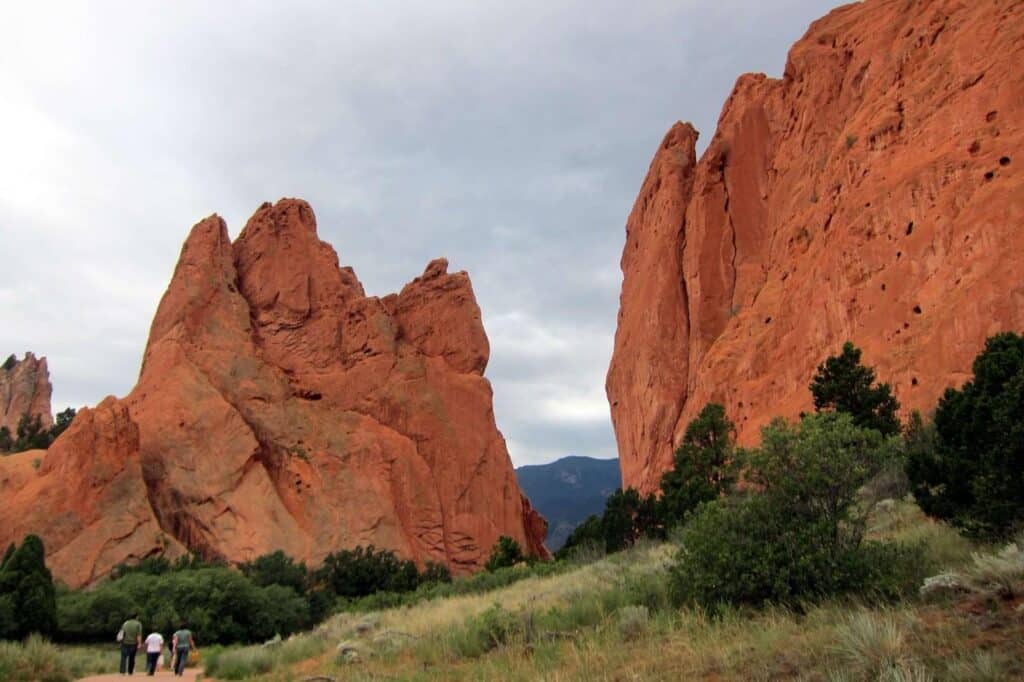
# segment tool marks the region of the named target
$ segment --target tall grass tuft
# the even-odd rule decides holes
[[[953,682],[1004,682],[1015,678],[1014,674],[1009,670],[1008,660],[1004,656],[995,654],[991,652],[977,651],[971,655],[958,659],[951,664],[947,671],[947,679]]]
[[[69,682],[73,679],[72,672],[63,660],[57,647],[48,641],[37,635],[31,635],[24,643],[10,642],[0,642],[0,679],[10,682]]]
[[[895,678],[891,677],[901,671],[907,671],[910,664],[906,634],[891,614],[859,610],[839,625],[836,631],[838,641],[836,652],[850,667],[868,679]]]

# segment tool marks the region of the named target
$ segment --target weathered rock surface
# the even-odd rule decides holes
[[[120,562],[133,560],[163,552],[172,559],[184,552],[181,545],[162,531],[147,498],[139,450],[139,432],[123,401],[109,397],[94,408],[83,408],[69,427],[48,450],[32,450],[0,458],[0,545],[5,546],[35,532],[43,537],[47,553],[47,562],[58,578],[71,585],[87,584],[106,574]]]
[[[818,363],[852,339],[883,381],[891,382],[904,408],[929,410],[947,386],[963,383],[986,337],[1001,330],[1024,330],[1024,173],[1024,3],[871,0],[837,9],[814,24],[791,51],[781,80],[750,74],[740,77],[722,112],[715,135],[698,164],[694,153],[695,131],[687,123],[674,125],[656,154],[627,224],[619,324],[607,384],[625,485],[655,491],[686,425],[709,400],[723,402],[744,443],[757,442],[759,428],[775,415],[794,417],[812,406],[807,386]]]
[[[334,250],[317,237],[315,216],[306,202],[289,199],[260,207],[233,244],[222,219],[213,215],[193,227],[153,322],[138,384],[121,403],[137,429],[138,476],[125,485],[124,502],[105,505],[103,485],[81,495],[103,520],[143,517],[125,510],[139,498],[148,512],[149,546],[135,547],[110,532],[96,542],[123,559],[171,546],[239,562],[276,549],[316,565],[331,550],[372,544],[420,562],[446,562],[457,574],[481,567],[499,536],[510,535],[532,554],[547,555],[543,540],[547,526],[520,493],[506,447],[493,419],[491,386],[483,375],[490,351],[467,273],[447,273],[447,261],[437,260],[397,295],[368,298],[351,268],[340,268]],[[68,444],[71,433],[58,440],[35,477],[20,463],[17,475],[38,485],[59,485],[50,474],[65,462],[59,479],[68,493],[90,474],[87,451]],[[72,567],[58,552],[51,561],[55,574],[73,584],[84,584],[108,569],[83,552]],[[16,528],[41,530],[49,550],[61,544],[43,517]],[[12,533],[0,524],[0,545]]]
[[[50,381],[46,357],[37,359],[30,351],[20,362],[14,355],[4,363],[9,369],[0,368],[0,427],[7,427],[12,434],[16,433],[18,422],[24,414],[39,415],[44,428],[53,425],[51,402],[52,388]]]

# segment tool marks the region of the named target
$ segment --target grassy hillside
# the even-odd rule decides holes
[[[1004,680],[1024,676],[1024,556],[1019,552],[997,556],[992,548],[974,546],[946,526],[926,519],[912,502],[881,502],[871,515],[871,536],[926,543],[934,565],[961,572],[945,580],[961,588],[952,596],[878,605],[853,600],[831,601],[798,609],[726,610],[714,619],[699,611],[669,607],[666,567],[675,553],[672,544],[646,545],[545,577],[530,577],[490,592],[425,601],[407,607],[335,616],[312,632],[272,646],[237,648],[205,653],[209,678],[287,680],[323,675],[337,679],[594,680],[668,679],[931,680]],[[975,550],[986,554],[974,560]]]

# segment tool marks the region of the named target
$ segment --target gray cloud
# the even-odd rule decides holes
[[[0,223],[0,353],[29,350],[49,356],[57,406],[93,404],[107,394],[125,394],[134,383],[151,318],[190,225],[214,211],[224,215],[235,235],[260,202],[291,195],[308,199],[317,213],[321,232],[375,295],[397,290],[439,254],[471,274],[492,344],[491,377],[497,418],[517,465],[575,453],[614,457],[615,447],[603,387],[617,313],[624,222],[658,140],[677,118],[692,120],[708,139],[735,78],[745,70],[780,74],[789,45],[835,2],[823,0],[775,0],[768,8],[737,0],[628,3],[608,2],[376,2],[247,3],[243,12],[235,3],[70,3],[59,11],[38,4],[6,10],[0,33]]]

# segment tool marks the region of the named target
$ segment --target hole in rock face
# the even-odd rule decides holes
[[[989,122],[993,122],[997,117],[997,111],[993,110],[993,111],[988,112],[986,116],[986,121]]]
[[[765,324],[769,324],[772,320],[772,317],[770,316],[765,318]]]
[[[896,258],[899,259],[901,258],[902,254],[901,250],[900,252],[899,250],[896,255]]]
[[[918,379],[915,377],[913,377],[911,382],[912,386],[917,386],[918,384]]]
[[[994,173],[993,171],[989,171],[984,174],[984,179],[987,181],[991,181],[994,177]]]
[[[906,235],[911,235],[913,231],[914,225],[913,221],[910,221],[907,226],[906,229]]]
[[[979,141],[973,141],[968,150],[970,154],[977,154],[981,149],[981,145]]]
[[[903,324],[903,328],[905,329],[909,329],[909,325],[910,326],[908,322],[904,322]]]
[[[1009,165],[1010,161],[1010,157],[1006,156],[1004,156],[999,159],[999,162],[1000,166],[1005,166]]]
[[[886,291],[886,284],[884,283],[881,284],[881,289],[882,291]]]
[[[922,314],[922,309],[919,305],[915,305],[912,311],[916,314]]]

